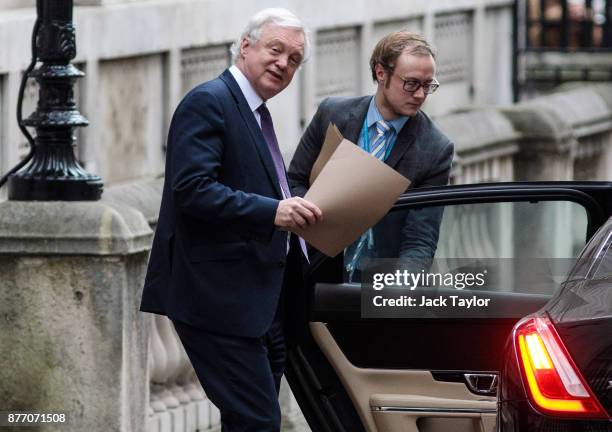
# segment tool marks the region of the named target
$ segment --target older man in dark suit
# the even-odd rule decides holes
[[[253,16],[235,47],[235,64],[218,78],[198,86],[186,95],[175,112],[169,132],[165,179],[161,208],[142,299],[141,310],[166,315],[171,318],[201,383],[211,401],[220,409],[223,431],[278,431],[280,427],[280,410],[277,397],[285,359],[282,301],[283,286],[300,289],[302,280],[289,278],[298,274],[305,251],[304,242],[287,232],[292,229],[316,223],[323,216],[316,206],[299,197],[292,198],[287,183],[285,170],[266,101],[284,89],[307,54],[308,41],[304,25],[285,9],[266,9]]]
[[[353,98],[331,98],[323,100],[303,135],[289,168],[289,183],[294,195],[304,196],[309,186],[310,171],[321,149],[329,122],[336,124],[344,137],[355,143],[411,180],[411,188],[444,185],[448,183],[453,153],[453,144],[420,108],[429,94],[433,93],[439,85],[435,78],[436,65],[434,50],[420,34],[404,31],[398,31],[388,35],[379,41],[372,54],[370,64],[373,79],[377,84],[376,95]],[[345,255],[345,262],[348,272],[352,273],[361,256],[395,258],[399,256],[409,258],[430,259],[435,255],[442,212],[439,208],[409,211],[408,215],[390,213],[385,219],[348,249]]]

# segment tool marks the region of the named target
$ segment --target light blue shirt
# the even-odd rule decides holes
[[[368,143],[364,142],[363,123],[360,129],[360,133],[358,143],[359,146],[366,151],[369,151],[369,144],[377,134],[376,127],[376,123],[380,120],[384,120],[377,107],[375,101],[374,95],[371,99],[366,116],[365,120],[368,129]],[[402,116],[392,120],[386,121],[391,127],[391,134],[385,145],[385,161],[390,154],[397,139],[399,133],[409,118],[408,116]]]

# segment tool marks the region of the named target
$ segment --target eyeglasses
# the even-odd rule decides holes
[[[417,80],[411,79],[406,80],[406,79],[399,77],[403,82],[403,89],[408,92],[415,92],[422,87],[425,94],[431,94],[435,92],[440,85],[435,79],[429,82],[423,83]]]

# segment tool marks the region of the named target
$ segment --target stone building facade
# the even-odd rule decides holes
[[[392,0],[382,2],[317,0],[309,1],[288,0],[284,2],[224,0],[75,0],[74,18],[77,36],[77,56],[74,63],[87,74],[78,81],[75,92],[79,109],[91,121],[89,126],[77,132],[77,150],[79,159],[88,170],[101,176],[107,185],[161,175],[163,171],[165,136],[174,109],[181,98],[190,88],[217,75],[230,64],[229,46],[254,12],[269,6],[285,6],[304,20],[312,31],[313,55],[298,73],[290,87],[272,100],[270,105],[283,153],[287,159],[293,154],[301,132],[324,97],[335,95],[358,95],[372,92],[374,88],[368,66],[371,50],[382,35],[401,28],[422,32],[438,48],[438,78],[443,86],[427,101],[426,112],[437,116],[473,104],[506,104],[511,102],[512,2],[507,0],[433,0],[428,2]],[[28,152],[27,144],[17,127],[15,112],[21,75],[30,60],[30,39],[35,16],[34,0],[0,0],[0,172],[4,173]],[[36,83],[30,79],[23,105],[24,118],[34,111],[37,98]]]

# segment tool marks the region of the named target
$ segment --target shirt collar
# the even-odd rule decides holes
[[[375,95],[371,99],[367,113],[367,124],[369,129],[374,123],[380,120],[384,120],[378,109],[375,102]],[[387,123],[391,125],[398,134],[409,118],[409,116],[401,116],[393,120],[387,121]]]
[[[232,65],[229,69],[229,71],[232,75],[236,81],[242,92],[250,108],[254,113],[264,101],[255,91],[251,84],[242,72],[236,65]]]

